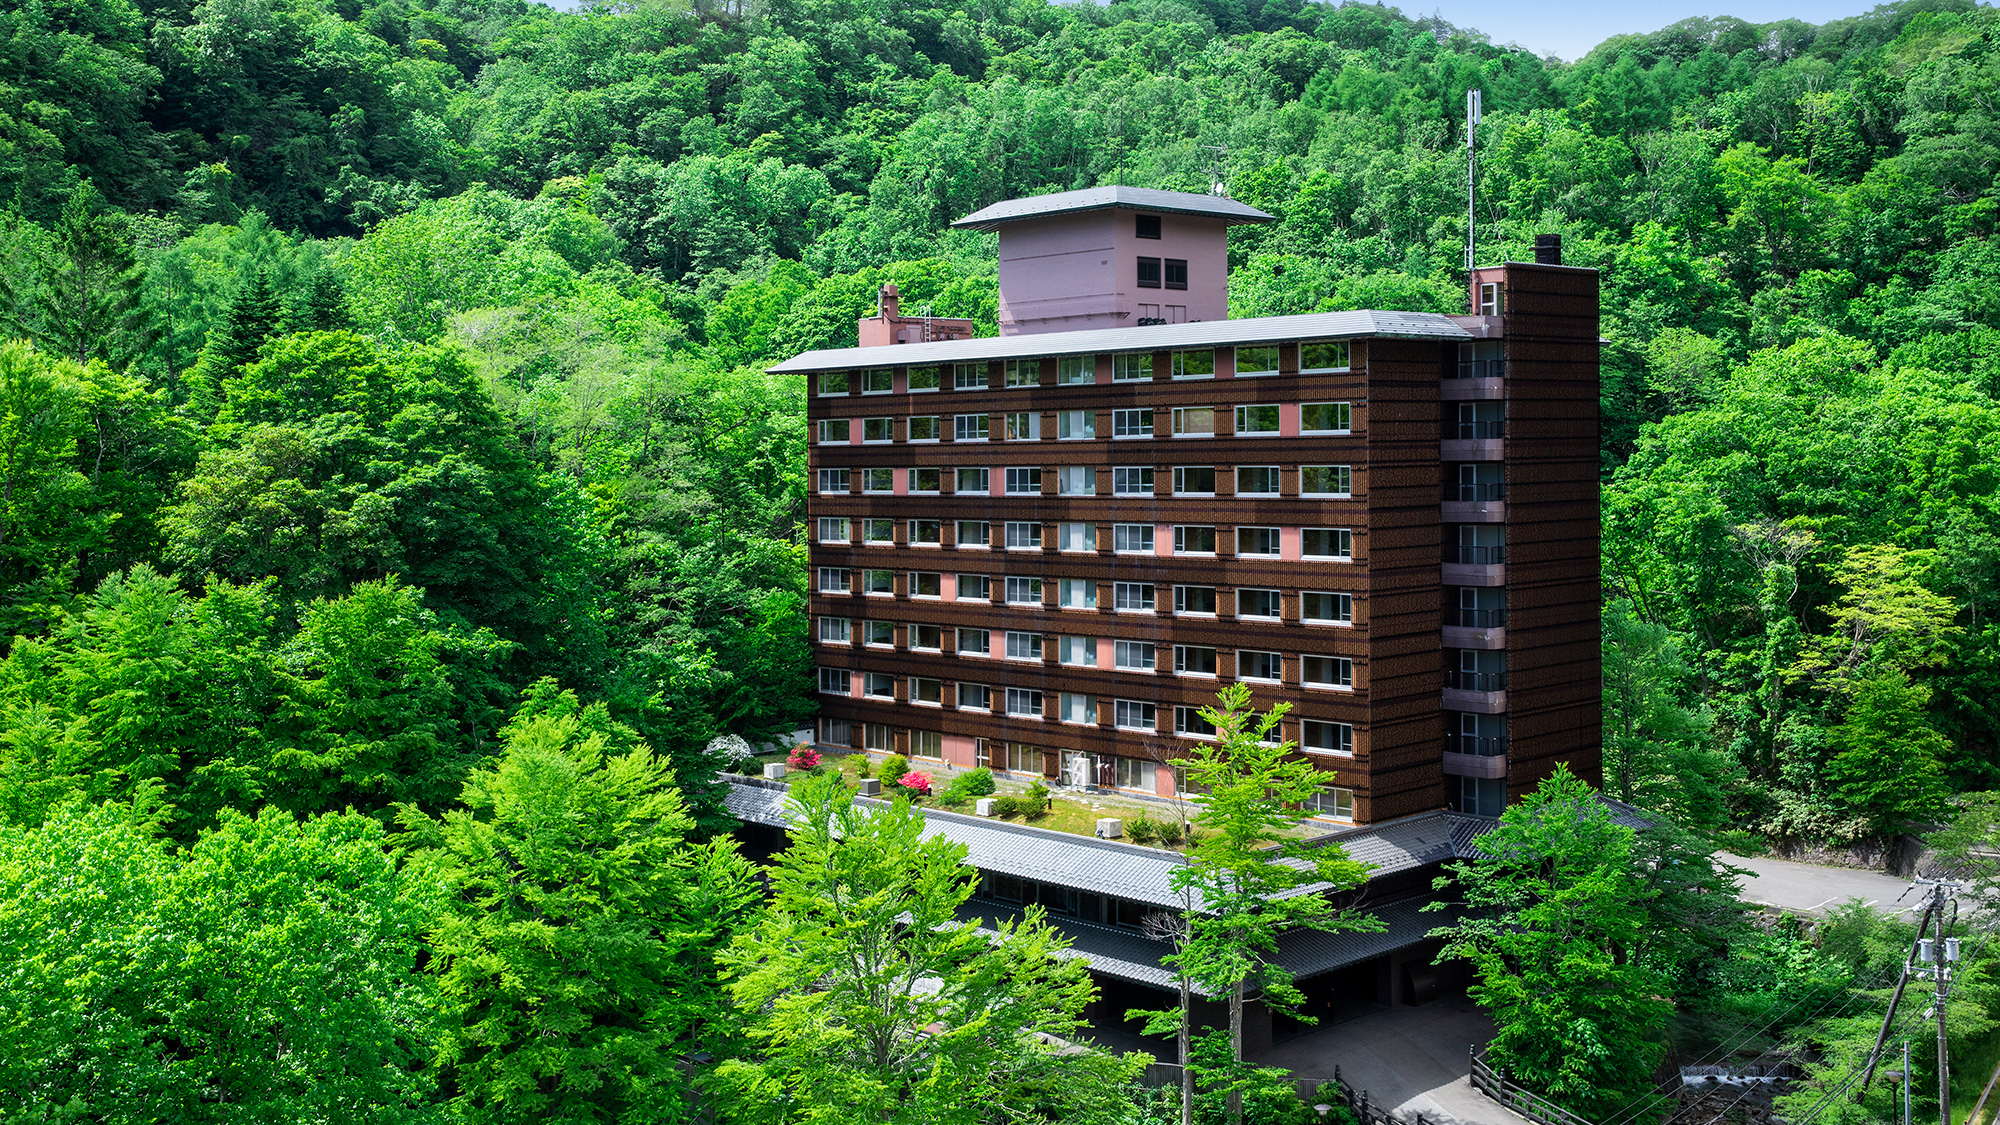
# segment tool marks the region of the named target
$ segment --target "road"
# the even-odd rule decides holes
[[[1900,905],[1897,900],[1909,886],[1909,881],[1877,871],[1819,866],[1767,858],[1748,858],[1718,852],[1719,860],[1752,873],[1743,878],[1741,899],[1755,905],[1776,907],[1794,913],[1822,914],[1856,898],[1885,912],[1914,912],[1917,897],[1907,896]]]

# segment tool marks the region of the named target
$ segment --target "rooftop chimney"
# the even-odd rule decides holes
[[[905,316],[900,313],[900,294],[894,282],[882,284],[878,292],[878,311],[877,316],[859,319],[857,323],[857,344],[864,347],[963,339],[971,339],[976,333],[976,327],[971,319],[929,316],[929,305],[922,306],[916,316]]]
[[[1562,255],[1561,234],[1537,234],[1534,246],[1535,264],[1562,266]]]
[[[880,288],[878,294],[878,315],[884,318],[892,320],[898,317],[899,311],[899,291],[893,281],[883,284]]]

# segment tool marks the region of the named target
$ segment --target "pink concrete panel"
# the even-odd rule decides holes
[[[849,444],[854,445],[863,445],[863,435],[865,431],[865,423],[860,417],[849,420],[850,431]]]
[[[1215,377],[1219,379],[1233,378],[1235,374],[1235,349],[1228,347],[1217,347],[1215,351]]]
[[[989,494],[995,496],[1005,496],[1005,468],[996,466],[989,470]]]
[[[908,394],[907,368],[899,367],[893,369],[892,382],[893,394]],[[865,343],[859,346],[870,346]]]
[[[956,601],[956,573],[942,573],[940,580],[940,587],[941,601]]]
[[[904,469],[895,469],[893,473],[894,486],[893,491],[895,495],[908,495],[909,475],[912,470]]]
[[[1114,659],[1114,639],[1106,637],[1097,638],[1097,646],[1098,668],[1110,669],[1113,665]]]
[[[1155,775],[1155,795],[1165,798],[1176,797],[1174,772],[1170,766],[1163,764],[1157,767]]]
[[[1099,354],[1095,357],[1095,383],[1102,385],[1109,385],[1113,380],[1113,370],[1114,360],[1111,354]]]
[[[1167,557],[1173,555],[1173,524],[1157,524],[1155,528],[1155,555],[1159,557]]]
[[[947,734],[942,737],[942,748],[943,760],[948,764],[963,768],[972,768],[978,764],[976,760],[976,741],[972,736],[952,735]]]
[[[1301,420],[1301,408],[1299,403],[1281,403],[1280,408],[1280,436],[1291,437],[1296,437],[1300,435]]]
[[[1288,561],[1299,561],[1302,557],[1302,529],[1298,527],[1281,527],[1281,558]]]
[[[1002,335],[1130,326],[1119,318],[1115,232],[1118,217],[1131,224],[1129,213],[1103,210],[1007,224],[1000,230],[997,267],[999,328]]]
[[[1005,630],[995,629],[989,633],[990,656],[998,661],[1006,658],[1006,639]]]
[[[860,697],[863,693],[863,672],[853,671],[850,675],[850,682],[849,695],[853,697]]]

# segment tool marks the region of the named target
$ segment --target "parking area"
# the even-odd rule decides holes
[[[1751,858],[1719,853],[1718,860],[1751,872],[1743,878],[1740,899],[1752,905],[1777,908],[1791,913],[1820,914],[1854,899],[1885,913],[1907,912],[1920,908],[1917,896],[1903,894],[1911,886],[1908,880],[1877,871],[1813,865],[1763,857]]]
[[[1494,1023],[1461,993],[1418,1006],[1397,1005],[1304,1034],[1255,1054],[1255,1062],[1291,1068],[1299,1079],[1332,1079],[1337,1064],[1341,1078],[1357,1091],[1367,1091],[1371,1105],[1386,1108],[1401,1120],[1414,1124],[1419,1114],[1427,1125],[1524,1125],[1521,1119],[1473,1090],[1468,1083],[1468,1052],[1470,1045],[1486,1043],[1494,1033]]]

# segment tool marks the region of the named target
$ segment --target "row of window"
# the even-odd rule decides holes
[[[1041,577],[1007,577],[1001,586],[1005,605],[1045,609],[1045,587],[1053,586],[1056,595],[1055,608],[1097,610],[1099,603],[1098,581],[1085,579],[1058,579],[1046,583]],[[829,595],[859,593],[878,596],[895,596],[895,571],[886,570],[831,568],[818,569],[818,593]],[[1351,625],[1353,620],[1353,594],[1304,590],[1299,596],[1302,621],[1312,624]],[[1235,618],[1281,621],[1281,594],[1275,589],[1237,587],[1235,591]],[[1111,582],[1113,607],[1117,612],[1158,613],[1159,588],[1154,582]],[[1216,617],[1217,586],[1173,585],[1173,613],[1178,616]],[[993,602],[994,580],[986,575],[958,574],[954,601]],[[908,572],[910,598],[942,600],[942,574],[937,572]],[[1479,603],[1480,608],[1492,613],[1491,608]],[[1497,613],[1504,615],[1503,601]],[[853,580],[860,578],[858,591]]]
[[[1110,411],[1110,439],[1148,439],[1164,435],[1157,429],[1157,416],[1166,415],[1173,438],[1208,438],[1220,433],[1242,436],[1273,436],[1281,433],[1282,404],[1250,404],[1231,407],[1118,408]],[[954,443],[990,441],[997,426],[1004,441],[1032,441],[1044,438],[1041,413],[1031,411],[910,416],[904,419],[905,442],[928,443],[941,441],[948,417]],[[816,425],[816,442],[822,445],[852,444],[858,422],[861,444],[889,444],[896,441],[896,417],[820,419]],[[1352,408],[1349,402],[1300,403],[1300,436],[1338,436],[1352,433]],[[1056,441],[1095,440],[1099,435],[1096,410],[1057,411],[1053,413]]]
[[[1158,555],[1163,535],[1170,535],[1171,554],[1178,556],[1215,557],[1219,542],[1232,542],[1235,557],[1284,558],[1285,528],[1266,526],[1217,527],[1213,525],[1157,525],[1150,523],[1116,523],[1110,525],[1110,547],[1115,554]],[[863,546],[895,546],[896,520],[879,518],[819,517],[816,522],[816,542],[826,545],[851,545],[858,528]],[[1299,528],[1300,560],[1353,561],[1351,528]],[[1082,521],[1055,524],[1057,550],[1072,553],[1095,553],[1102,549],[1098,525]],[[1001,523],[1003,550],[1035,551],[1044,550],[1044,525],[1028,520]],[[954,520],[955,548],[962,550],[992,550],[994,524],[987,521]],[[943,547],[944,520],[915,519],[905,521],[907,538],[902,545]]]
[[[943,495],[942,484],[951,482],[953,495],[995,495],[993,485],[996,475],[1002,486],[998,495],[1033,496],[1045,495],[1045,479],[1053,481],[1055,496],[1097,497],[1102,477],[1109,477],[1110,496],[1157,496],[1157,481],[1170,479],[1173,497],[1215,498],[1218,470],[1226,483],[1233,477],[1233,495],[1241,497],[1281,497],[1283,470],[1279,465],[1181,465],[1164,474],[1158,465],[1105,467],[1075,466],[1046,469],[1040,466],[939,468],[821,468],[815,474],[816,491],[822,495],[849,495],[857,482],[865,495]],[[1299,498],[1353,499],[1352,465],[1301,465],[1297,467]]]
[[[947,388],[960,391],[993,390],[987,361],[908,368],[906,386],[908,393],[935,392]],[[895,393],[894,376],[889,367],[856,371],[828,371],[818,373],[818,394],[823,397],[850,394],[857,387],[863,395]],[[1345,341],[1300,344],[1300,374],[1320,374],[1350,370],[1350,350]],[[1174,379],[1204,379],[1215,377],[1217,349],[1195,349],[1169,352],[1168,371]],[[1234,347],[1235,377],[1273,376],[1279,374],[1279,348],[1275,345]],[[1153,352],[1117,353],[1110,358],[1113,382],[1149,381],[1155,377]],[[1095,384],[1097,358],[1095,354],[1056,356],[1057,386]],[[1002,363],[1002,389],[1040,386],[1043,358],[1008,359]]]
[[[1161,645],[1149,641],[1113,640],[1111,664],[1114,671],[1152,674],[1171,670],[1174,675],[1217,680],[1221,651],[1213,646]],[[1351,657],[1303,654],[1299,658],[1300,683],[1306,687],[1337,691],[1354,691],[1354,671]],[[848,644],[847,637],[861,636],[865,643],[879,647],[893,647],[893,625],[885,634],[877,630],[887,622],[849,622],[843,618],[819,618],[819,634],[823,644]],[[1283,683],[1283,656],[1276,652],[1242,649],[1235,650],[1235,679],[1255,683]],[[1069,667],[1099,667],[1101,647],[1096,637],[1062,636],[1053,638],[1059,664]],[[1038,632],[1004,631],[1004,660],[1044,664],[1046,642],[1051,639]],[[959,627],[956,631],[957,655],[973,658],[993,658],[992,630]],[[937,680],[912,678],[910,700],[938,703],[936,692],[919,693],[917,683],[936,685]],[[912,651],[942,651],[924,647],[920,639],[911,640]],[[829,690],[834,694],[849,694],[843,683]],[[1172,659],[1170,669],[1160,663],[1168,653]],[[935,626],[911,626],[912,636],[918,628],[941,629]]]

